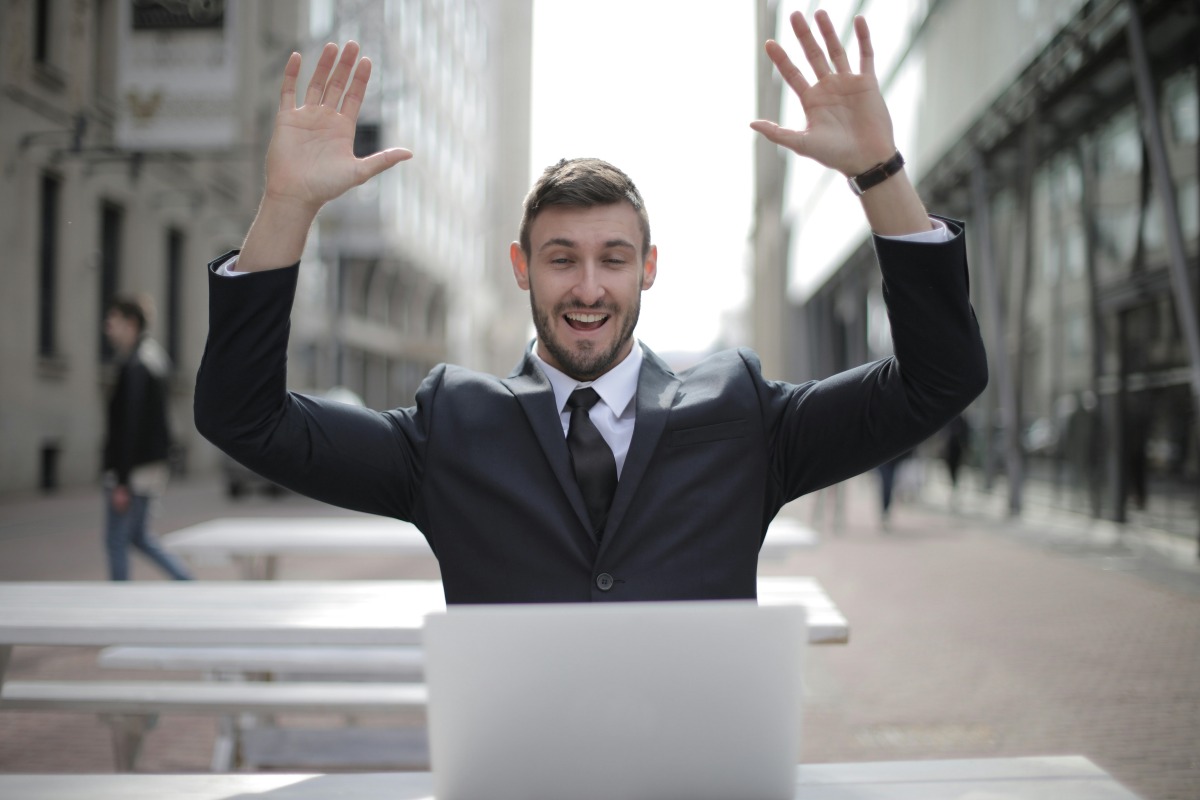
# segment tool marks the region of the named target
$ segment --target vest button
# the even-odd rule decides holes
[[[612,587],[614,583],[613,577],[607,573],[600,573],[596,578],[596,586],[602,591],[609,591]]]

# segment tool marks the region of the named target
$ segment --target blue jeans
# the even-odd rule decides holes
[[[138,549],[175,580],[189,580],[193,577],[178,560],[164,550],[150,534],[148,528],[149,507],[151,498],[141,495],[131,495],[129,506],[124,513],[117,513],[113,506],[111,488],[106,493],[106,535],[105,540],[110,579],[116,581],[128,581],[128,549],[130,545]]]

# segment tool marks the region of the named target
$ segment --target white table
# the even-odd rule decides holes
[[[418,644],[425,615],[446,607],[440,581],[231,582],[117,582],[0,583],[0,683],[13,645],[57,645],[106,646],[116,644],[239,645],[243,644],[284,645]]]
[[[243,577],[250,579],[273,579],[278,576],[278,560],[287,555],[377,555],[432,556],[432,552],[422,533],[411,523],[372,515],[350,517],[264,518],[244,517],[218,518],[164,534],[160,541],[170,552],[197,563],[232,560],[239,565]],[[777,555],[798,548],[809,548],[817,543],[817,535],[813,530],[791,517],[779,516],[771,524],[762,546],[763,552]]]
[[[797,767],[796,800],[965,800],[970,797],[991,800],[1139,800],[1136,796],[1083,756],[804,765]],[[192,774],[0,775],[0,797],[32,800],[155,800],[167,797],[185,797],[189,800],[230,800],[253,797],[265,800],[329,800],[351,796],[360,800],[432,800],[432,776],[428,773],[396,772],[316,775],[270,774]]]
[[[232,560],[239,565],[244,578],[275,579],[280,558],[287,555],[377,555],[432,556],[432,552],[422,533],[410,523],[378,516],[362,515],[353,517],[261,518],[218,518],[164,534],[160,542],[170,552],[195,562]]]
[[[192,645],[419,645],[425,615],[446,608],[441,581],[197,581],[193,582],[0,582],[0,684],[13,645],[56,645],[107,646],[117,644]],[[759,577],[759,595],[761,603],[800,603],[809,610],[809,643],[841,643],[848,640],[848,623],[814,579],[794,577]]]

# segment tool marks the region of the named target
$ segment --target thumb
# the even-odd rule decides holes
[[[775,123],[767,120],[757,120],[750,123],[750,127],[762,135],[771,142],[788,148],[801,155],[805,154],[804,134],[799,131],[782,127]]]
[[[363,183],[395,165],[413,157],[413,152],[403,148],[391,148],[357,160],[358,178],[358,184]]]

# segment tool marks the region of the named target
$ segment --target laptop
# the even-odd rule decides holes
[[[802,658],[807,637],[802,606],[760,606],[752,601],[701,601],[693,602],[460,606],[427,617],[424,633],[430,754],[437,800],[614,800],[792,800],[800,740]]]

